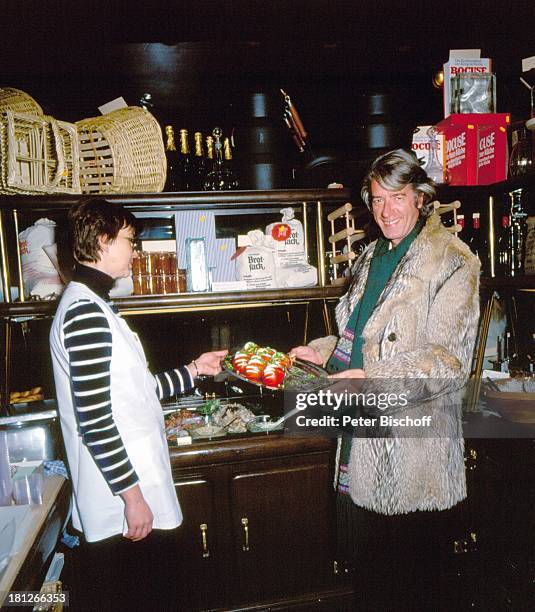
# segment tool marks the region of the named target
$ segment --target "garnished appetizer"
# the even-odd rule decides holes
[[[246,378],[253,383],[262,384],[269,388],[276,389],[282,386],[285,378],[293,364],[293,360],[288,354],[280,352],[271,347],[262,347],[253,342],[247,342],[242,348],[234,353],[234,355],[226,358],[226,363],[237,373]]]

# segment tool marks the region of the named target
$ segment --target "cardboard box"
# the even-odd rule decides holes
[[[481,49],[464,49],[462,50],[450,50],[449,61],[443,65],[444,81],[443,93],[444,111],[444,117],[447,118],[450,114],[450,110],[452,99],[452,86],[451,79],[458,74],[463,73],[478,73],[483,74],[492,72],[492,62],[490,58],[480,58]]]
[[[507,130],[510,123],[510,115],[506,113],[494,113],[492,114],[452,114],[436,125],[437,130],[444,134],[446,149],[446,165],[450,180],[449,184],[453,186],[468,185],[486,185],[507,179],[508,155]]]
[[[179,269],[186,269],[187,265],[186,240],[189,238],[205,238],[207,260],[209,268],[217,266],[216,255],[217,249],[216,244],[215,211],[198,209],[200,210],[183,210],[175,212],[175,224],[177,259],[177,265]]]
[[[429,137],[426,131],[432,126],[428,125],[423,126],[417,126],[413,133],[411,149],[416,155],[421,165],[424,169],[429,161],[430,145]],[[444,169],[446,167],[445,150],[445,139],[444,134],[438,132],[436,136],[437,148],[437,152],[438,160]]]

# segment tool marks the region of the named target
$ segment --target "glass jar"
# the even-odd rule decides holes
[[[531,136],[526,129],[523,128],[513,133],[512,142],[513,144],[509,160],[509,173],[510,177],[520,176],[531,172],[533,168],[532,147]]]

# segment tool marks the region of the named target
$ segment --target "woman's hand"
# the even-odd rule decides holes
[[[139,485],[137,485],[119,494],[125,503],[125,509],[124,514],[128,526],[128,530],[124,537],[133,541],[138,541],[144,539],[152,530],[153,518],[153,514],[149,506],[144,498]]]
[[[320,366],[323,364],[323,359],[320,353],[315,349],[311,347],[307,346],[298,346],[293,348],[289,352],[290,356],[305,360]]]
[[[223,350],[208,352],[202,354],[194,360],[191,365],[187,366],[192,373],[193,377],[196,377],[200,375],[210,375],[212,376],[217,374],[222,371],[221,360],[227,355],[228,350]]]
[[[329,376],[329,378],[336,379],[348,379],[346,378],[355,379],[361,379],[366,378],[366,372],[362,369],[349,369],[344,371],[338,372]]]

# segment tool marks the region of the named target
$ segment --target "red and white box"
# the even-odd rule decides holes
[[[510,113],[486,113],[484,114],[451,114],[434,127],[445,136],[446,167],[449,175],[449,184],[453,186],[470,185],[486,185],[502,181],[507,178],[508,158],[508,149],[507,132],[510,122]]]

